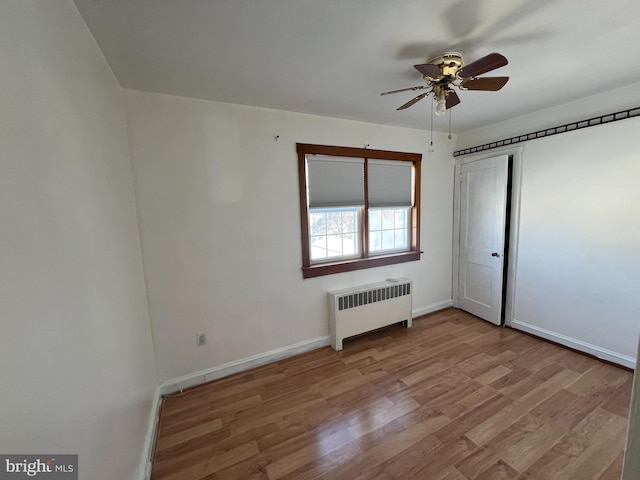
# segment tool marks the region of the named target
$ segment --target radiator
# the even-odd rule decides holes
[[[407,328],[412,326],[412,281],[406,278],[398,278],[376,283],[335,291],[328,292],[329,302],[330,328],[331,345],[337,351],[342,350],[343,339],[379,328],[400,322],[404,322]]]

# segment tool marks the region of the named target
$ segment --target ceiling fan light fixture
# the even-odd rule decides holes
[[[441,116],[445,115],[446,111],[446,102],[444,98],[437,99],[435,113],[437,116]]]
[[[437,116],[441,116],[445,115],[447,107],[446,106],[446,97],[443,91],[436,97],[436,104],[435,113]]]

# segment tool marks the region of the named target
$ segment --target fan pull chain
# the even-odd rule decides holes
[[[433,101],[430,102],[431,106],[431,112],[430,131],[430,136],[431,134],[430,142],[430,146],[433,146]]]
[[[451,131],[451,114],[452,116],[451,107],[449,110],[449,124],[448,139],[450,139],[452,138]]]

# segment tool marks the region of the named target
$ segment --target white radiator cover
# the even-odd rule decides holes
[[[400,322],[406,322],[407,327],[412,327],[412,281],[407,278],[397,278],[375,283],[334,291],[328,292],[329,306],[331,346],[337,351],[342,350],[343,339]]]

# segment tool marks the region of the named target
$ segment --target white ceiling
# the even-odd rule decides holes
[[[394,110],[420,92],[407,92],[381,97],[379,92],[424,84],[420,74],[411,67],[447,50],[462,51],[468,63],[495,50],[509,58],[509,65],[486,75],[510,75],[510,82],[499,92],[459,92],[462,103],[452,109],[454,132],[458,133],[639,81],[640,70],[640,3],[636,0],[182,0],[74,0],[123,87],[226,102],[425,129],[429,129],[430,97],[403,111]],[[441,131],[448,129],[448,116],[435,119],[434,129]]]

